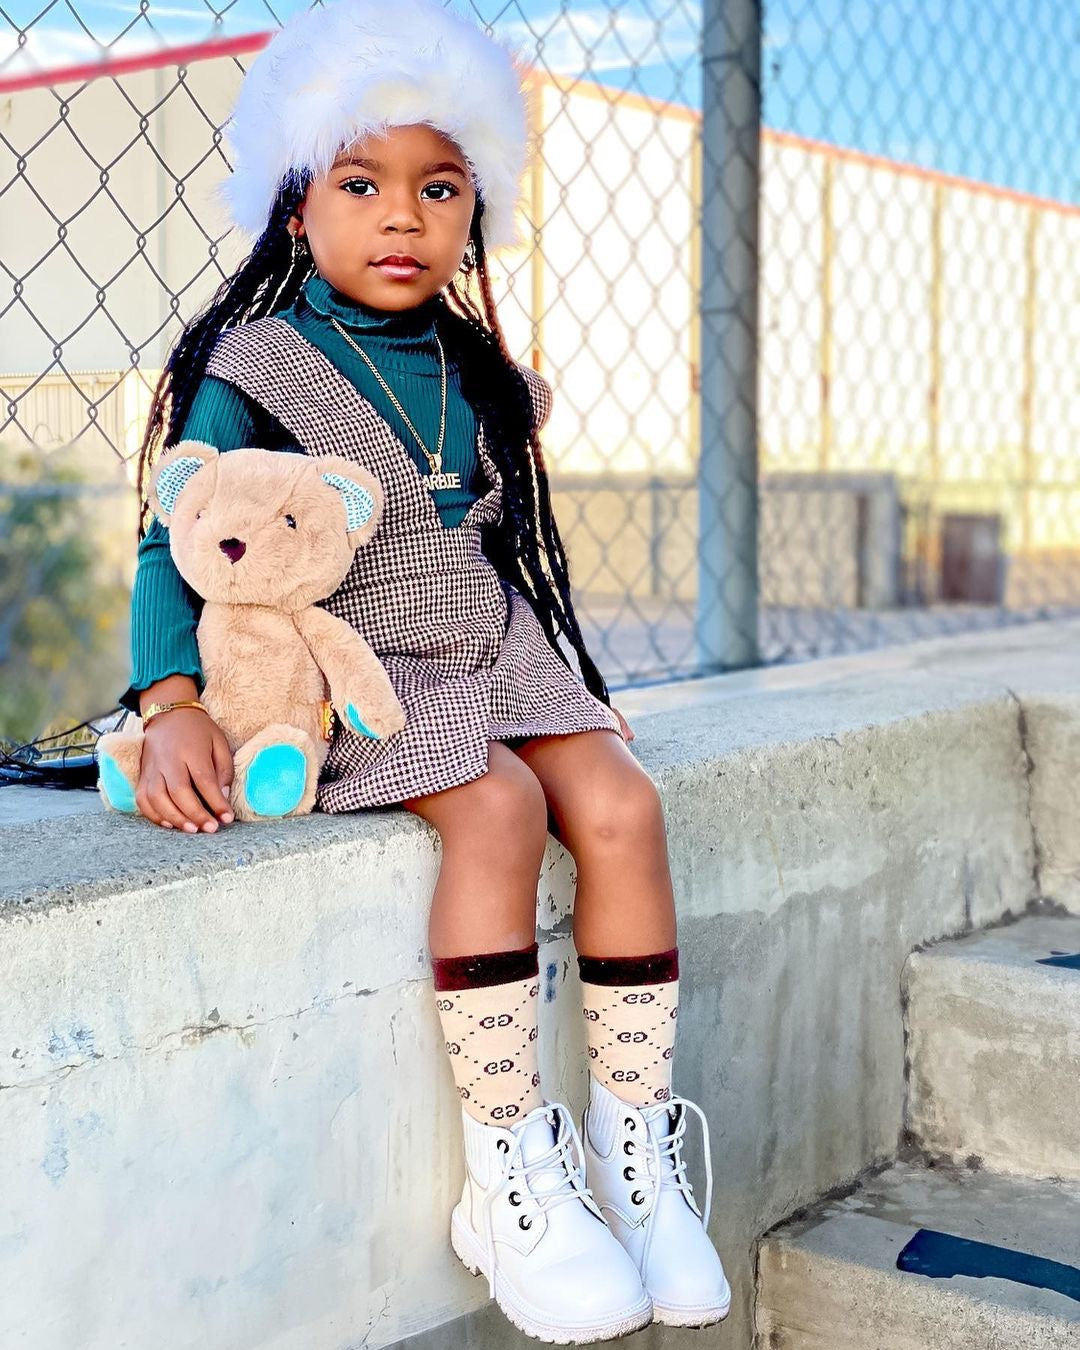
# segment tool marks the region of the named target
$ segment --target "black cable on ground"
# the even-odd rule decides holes
[[[107,729],[99,726],[129,711],[119,707],[48,737],[44,737],[19,745],[0,741],[0,787],[17,784],[62,789],[75,788],[96,789],[98,774],[96,751],[93,744],[72,745],[66,742],[74,733],[87,729],[93,733],[95,740]]]

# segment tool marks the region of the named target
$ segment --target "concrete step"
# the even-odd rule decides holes
[[[910,1071],[906,1124],[916,1144],[932,1154],[959,1162],[973,1157],[992,1170],[1034,1176],[1080,1178],[1080,918],[1033,917],[960,940],[945,942],[911,956],[904,971]]]
[[[841,1200],[827,1201],[761,1239],[756,1324],[762,1350],[1020,1350],[1075,1350],[1080,1341],[1080,1186],[1072,1182],[1036,1181],[952,1168],[928,1169],[897,1163]]]

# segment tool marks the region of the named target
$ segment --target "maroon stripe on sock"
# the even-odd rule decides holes
[[[667,951],[649,955],[626,957],[603,957],[578,956],[579,973],[582,980],[593,984],[612,987],[616,986],[671,982],[678,979],[678,946]]]
[[[460,957],[432,958],[435,990],[453,990],[484,987],[515,981],[538,975],[538,944],[534,943],[525,948],[493,953],[484,953]]]

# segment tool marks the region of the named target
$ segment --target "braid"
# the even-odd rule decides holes
[[[263,234],[235,272],[223,281],[202,311],[187,324],[170,351],[153,396],[146,429],[139,452],[137,485],[140,497],[138,540],[144,537],[149,511],[147,488],[155,455],[179,439],[193,399],[221,331],[261,317],[293,301],[313,266],[309,252],[294,264],[292,242],[285,225],[307,186],[298,178],[292,190],[281,189]]]
[[[496,310],[479,225],[483,202],[479,201],[472,232],[483,313],[451,282],[447,289],[460,314],[448,308],[438,322],[445,329],[451,348],[459,353],[463,393],[479,413],[503,483],[504,522],[484,534],[484,551],[501,576],[529,597],[551,647],[565,664],[570,666],[556,639],[559,632],[565,633],[575,651],[586,687],[604,703],[611,703],[606,683],[588,652],[574,611],[567,559],[551,506],[548,476],[534,421],[528,384],[509,353]]]

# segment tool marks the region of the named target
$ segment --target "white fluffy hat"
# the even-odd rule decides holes
[[[388,127],[424,122],[456,141],[485,205],[481,225],[486,252],[521,243],[515,219],[527,152],[528,94],[522,78],[525,62],[519,54],[433,0],[334,0],[327,5],[298,12],[276,33],[249,68],[225,131],[233,153],[234,171],[219,187],[219,199],[237,227],[257,237],[265,229],[277,192],[287,175],[307,169],[317,176],[328,171],[338,152],[352,141]]]

